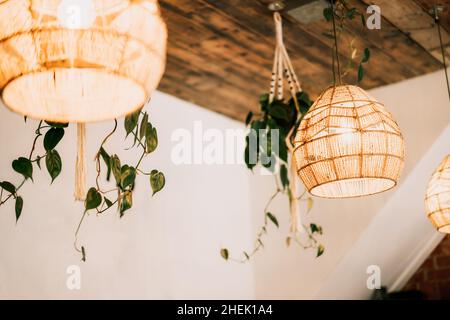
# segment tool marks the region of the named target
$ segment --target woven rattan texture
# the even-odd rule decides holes
[[[295,138],[294,151],[299,176],[311,194],[322,197],[335,198],[353,197],[374,194],[387,190],[396,185],[403,167],[405,154],[403,137],[397,124],[383,105],[361,88],[349,85],[343,85],[330,88],[323,92],[313,105],[302,121]]]

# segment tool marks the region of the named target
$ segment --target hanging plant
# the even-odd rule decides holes
[[[122,163],[118,155],[109,153],[106,146],[108,141],[117,130],[118,123],[115,119],[112,131],[103,139],[95,156],[96,177],[94,186],[90,187],[84,198],[84,211],[75,233],[76,240],[82,223],[87,215],[92,212],[100,216],[108,210],[116,209],[121,218],[132,208],[136,179],[140,176],[147,177],[153,196],[165,187],[165,177],[163,173],[157,170],[145,171],[141,168],[143,160],[157,149],[158,143],[157,129],[150,123],[148,112],[139,110],[125,118],[124,125],[127,137],[131,136],[133,143],[132,148],[140,150],[140,156],[136,163]],[[23,177],[19,185],[9,181],[0,182],[0,206],[4,205],[9,201],[15,201],[15,214],[17,223],[21,217],[24,204],[24,197],[20,192],[25,183],[29,181],[33,181],[34,170],[41,170],[44,164],[52,183],[59,177],[63,167],[63,161],[57,149],[64,136],[69,124],[39,121],[33,141],[30,153],[17,159],[12,162],[12,169]],[[78,246],[75,240],[75,247],[82,255],[82,260],[86,261],[86,251],[84,246]],[[101,186],[101,178],[113,185],[111,189]],[[40,140],[42,153],[35,154]]]
[[[254,247],[251,251],[243,251],[241,258],[231,257],[228,248],[222,248],[220,252],[222,258],[239,262],[249,261],[264,245],[263,238],[267,234],[269,223],[279,228],[279,220],[270,207],[273,201],[280,195],[285,195],[289,202],[291,217],[290,233],[286,238],[286,245],[290,246],[292,242],[304,249],[315,249],[317,257],[321,256],[326,248],[315,238],[323,234],[322,227],[314,223],[304,224],[301,220],[298,205],[299,201],[306,202],[307,212],[311,211],[314,201],[305,190],[299,193],[297,189],[297,177],[295,161],[292,157],[294,140],[293,136],[312,104],[308,94],[302,90],[282,40],[282,23],[280,14],[276,12],[274,16],[276,31],[276,45],[270,93],[262,95],[259,100],[261,113],[256,117],[251,111],[246,118],[246,125],[250,130],[246,138],[246,146],[244,157],[248,169],[253,170],[258,164],[271,171],[275,179],[276,190],[266,204],[264,210],[264,222],[257,235]],[[284,79],[288,82],[290,95],[288,99],[284,99]],[[278,150],[272,149],[273,141],[279,146]]]
[[[289,177],[290,160],[289,155],[289,145],[286,141],[286,137],[299,126],[301,120],[308,110],[312,103],[306,92],[299,92],[295,98],[291,98],[287,101],[275,100],[269,104],[269,94],[261,95],[260,100],[261,115],[257,117],[250,112],[247,117],[246,125],[251,129],[246,139],[245,161],[248,169],[253,170],[258,164],[273,171],[276,189],[265,205],[264,212],[264,222],[257,234],[254,249],[242,252],[242,258],[231,258],[227,248],[221,248],[221,256],[226,260],[231,259],[238,262],[244,262],[250,260],[264,245],[263,238],[268,233],[269,223],[279,229],[279,222],[277,217],[270,207],[273,201],[279,196],[283,195],[287,197],[291,207],[295,201],[306,202],[307,214],[312,210],[314,202],[313,198],[309,196],[305,190],[298,194],[292,192],[296,177]],[[288,248],[293,242],[304,249],[315,249],[317,258],[324,253],[325,248],[316,237],[323,234],[323,228],[312,222],[301,226],[303,232],[292,231],[286,238],[286,244]],[[248,142],[254,139],[261,139],[261,135],[266,135],[269,142],[272,130],[279,130],[279,149],[277,153],[259,147],[252,151]],[[297,112],[295,107],[296,101],[300,107],[300,113]],[[258,159],[257,163],[249,162],[252,157]],[[262,161],[262,159],[270,159],[270,161]],[[250,138],[253,134],[256,138]],[[255,152],[253,156],[249,154]]]
[[[326,34],[324,35],[334,40],[343,32],[350,31],[348,24],[350,21],[360,18],[363,28],[366,28],[366,21],[363,13],[357,10],[357,8],[350,6],[346,0],[334,0],[332,4],[323,10],[323,15],[326,21],[332,23],[333,29],[330,34]],[[336,59],[337,45],[337,41],[334,42],[332,56],[333,64],[338,63],[337,69],[338,67],[337,76],[333,66],[333,71],[334,77],[339,76],[341,80],[346,78],[355,67],[357,76],[356,83],[362,82],[365,74],[364,65],[369,62],[370,56],[370,49],[367,47],[361,50],[354,46],[355,39],[353,39],[348,43],[350,55],[347,58],[347,62],[341,73],[341,69],[340,62]]]

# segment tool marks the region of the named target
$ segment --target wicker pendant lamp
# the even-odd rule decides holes
[[[84,152],[85,130],[84,123],[113,119],[130,113],[142,107],[158,84],[164,71],[167,33],[165,25],[160,16],[157,0],[0,0],[0,87],[2,100],[7,107],[13,111],[31,118],[66,123],[70,122],[78,123],[78,146],[76,199],[81,198],[84,194],[82,187],[84,176]]]
[[[450,233],[450,153],[444,159],[433,174],[428,184],[425,200],[425,204],[426,214],[438,231],[445,233]]]
[[[359,87],[348,85],[332,86],[321,94],[304,118],[297,133],[294,146],[298,172],[300,177],[311,194],[322,197],[335,198],[353,197],[378,193],[389,189],[395,186],[402,170],[404,161],[404,143],[399,127],[386,110],[384,106]]]
[[[141,107],[158,84],[163,73],[165,64],[166,28],[160,17],[156,0],[0,0],[0,87],[5,105],[13,111],[33,118],[61,122],[88,122],[112,119],[125,115]]]
[[[297,172],[310,193],[316,196],[330,198],[343,198],[369,195],[388,190],[396,185],[404,164],[404,142],[399,127],[390,114],[383,105],[365,91],[357,86],[342,84],[339,61],[335,23],[333,14],[333,22],[335,38],[335,49],[338,79],[335,85],[325,90],[315,102],[303,119],[294,140],[294,153],[297,165]]]
[[[450,154],[448,154],[440,164],[432,176],[428,184],[425,199],[425,208],[427,216],[438,231],[445,233],[450,233]],[[437,26],[445,74],[447,74],[445,50],[442,39],[439,20],[440,20],[439,14],[443,8],[437,5],[433,7],[435,16],[435,22]],[[447,82],[448,96],[450,101],[450,87],[448,77],[446,77]]]

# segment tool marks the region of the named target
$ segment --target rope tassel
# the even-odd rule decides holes
[[[86,127],[85,123],[77,123],[77,152],[75,172],[75,187],[74,196],[76,201],[83,201],[86,194],[86,172],[85,155],[86,133]]]

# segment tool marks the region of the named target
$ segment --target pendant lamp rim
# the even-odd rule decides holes
[[[34,120],[42,120],[60,123],[95,123],[120,118],[137,111],[146,104],[147,91],[142,84],[133,79],[105,69],[93,68],[66,68],[62,67],[60,68],[52,68],[36,71],[32,71],[21,75],[10,80],[0,91],[0,99],[7,109],[13,112]],[[84,119],[74,119],[68,121],[66,117],[62,116],[50,115],[44,117],[31,111],[25,112],[19,107],[14,107],[13,103],[9,103],[5,97],[5,93],[14,82],[28,76],[42,74],[54,71],[59,70],[69,71],[73,70],[80,71],[78,70],[93,71],[100,74],[114,77],[115,79],[119,79],[131,82],[141,91],[144,98],[133,107],[127,106],[127,110],[122,112],[117,113],[112,117],[100,117],[87,121]]]
[[[444,234],[450,234],[450,224],[447,224],[443,226],[437,228],[437,231]]]
[[[143,107],[158,86],[165,71],[167,46],[167,27],[162,17],[157,0],[116,0],[112,1],[92,0],[95,5],[88,8],[80,1],[80,10],[95,10],[95,18],[88,24],[73,25],[67,23],[60,10],[64,0],[33,0],[31,6],[28,0],[20,1],[0,0],[0,19],[4,22],[0,30],[0,52],[2,60],[0,67],[0,100],[11,111],[35,119],[71,123],[88,123],[114,119],[130,114]],[[78,5],[77,1],[68,1]]]
[[[450,234],[450,178],[450,154],[447,154],[432,174],[428,183],[424,201],[426,217],[427,217],[437,231],[446,234]]]
[[[393,179],[385,177],[369,177],[365,176],[363,177],[355,177],[339,179],[332,181],[328,181],[317,185],[307,191],[312,195],[321,198],[332,199],[359,198],[372,195],[378,194],[393,189],[399,183]],[[368,193],[364,193],[353,195],[342,195],[332,196],[320,194],[314,192],[315,189],[329,185],[335,184],[339,182],[347,182],[353,180],[360,180],[383,181],[390,182],[389,187],[381,188],[376,191]]]
[[[447,208],[441,208],[440,210],[436,210],[432,212],[427,214],[427,217],[430,218],[432,216],[437,215],[441,215],[441,216],[443,215],[442,211],[447,211],[447,209],[450,213],[450,207],[445,207]]]
[[[294,139],[294,154],[296,158],[297,172],[305,186],[312,195],[329,199],[354,198],[377,194],[392,189],[397,185],[404,163],[405,152],[403,136],[398,125],[383,104],[359,86],[343,84],[330,86],[321,93],[301,122]]]

